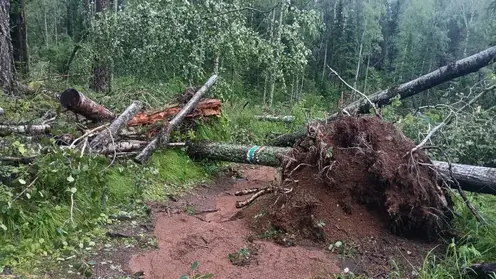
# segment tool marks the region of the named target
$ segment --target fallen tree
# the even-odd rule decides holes
[[[61,93],[60,98],[60,102],[62,106],[75,113],[83,116],[87,119],[96,122],[107,120],[113,120],[116,115],[106,108],[95,102],[76,90],[76,89],[71,88],[65,90]]]
[[[246,145],[240,145],[221,143],[188,143],[187,155],[196,160],[207,159],[232,162],[248,164],[255,164],[276,167],[280,167],[283,161],[294,148],[268,146]],[[451,164],[453,177],[459,182],[464,191],[496,195],[496,168],[491,168],[459,164]],[[433,161],[433,166],[442,173],[445,178],[449,180],[451,176],[449,169],[449,163],[440,161]],[[450,184],[453,188],[457,187],[451,183]]]
[[[181,123],[184,118],[194,110],[196,106],[200,101],[203,96],[208,90],[217,80],[217,75],[212,75],[209,79],[194,95],[180,111],[175,116],[170,122],[165,121],[164,125],[156,137],[135,157],[135,161],[140,163],[144,163],[155,150],[159,146],[165,147],[169,141],[171,132]]]
[[[0,125],[0,136],[6,136],[14,133],[17,134],[27,134],[32,135],[43,134],[47,133],[50,129],[50,125],[46,124],[41,124],[39,125]]]
[[[378,107],[384,106],[390,103],[393,98],[398,96],[402,99],[407,98],[448,81],[477,71],[482,68],[496,61],[496,45],[485,50],[440,68],[411,81],[380,91],[368,96],[369,100]],[[291,134],[282,135],[271,142],[271,145],[278,146],[291,146],[298,139],[306,135],[304,128]],[[367,100],[359,100],[348,105],[342,110],[352,114],[359,113],[363,114],[368,113],[371,108],[371,103]],[[330,121],[335,120],[339,113],[334,113],[325,120]],[[315,122],[310,125],[315,125]]]
[[[136,115],[133,119],[128,122],[128,126],[131,127],[136,126],[151,125],[164,120],[170,117],[175,115],[181,111],[182,107],[179,105],[174,105],[157,112],[141,112]],[[217,99],[205,99],[199,102],[194,111],[186,115],[185,118],[191,118],[204,117],[215,116],[220,115],[221,102]]]
[[[294,121],[295,117],[291,115],[283,116],[264,115],[256,115],[255,117],[257,120],[273,122],[278,122],[291,123]]]
[[[135,101],[116,119],[110,124],[109,128],[99,134],[91,141],[90,146],[93,149],[97,149],[107,145],[116,138],[117,135],[121,128],[127,124],[139,111],[142,107],[142,102]]]

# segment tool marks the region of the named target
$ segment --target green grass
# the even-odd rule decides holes
[[[468,208],[459,200],[456,205],[456,211],[462,215],[454,220],[454,226],[456,230],[462,236],[458,239],[446,240],[449,244],[443,256],[439,257],[432,252],[426,258],[420,274],[422,278],[437,278],[461,278],[465,276],[460,268],[471,266],[469,265],[484,262],[493,262],[496,258],[496,197],[487,195],[474,195],[470,198],[473,204],[486,220],[487,224],[478,223]]]

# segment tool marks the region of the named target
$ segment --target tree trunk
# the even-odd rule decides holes
[[[325,74],[327,63],[327,59],[328,43],[328,39],[326,39],[325,46],[324,57],[323,61],[322,78],[322,82],[324,82]]]
[[[51,128],[49,125],[43,124],[41,125],[17,125],[19,126],[11,125],[0,125],[0,136],[6,136],[12,134],[31,134],[29,135],[43,134],[47,133],[50,129]]]
[[[473,192],[496,195],[496,168],[491,168],[459,164],[452,164],[452,170],[453,178],[457,180],[465,191]],[[440,172],[444,174],[447,178],[451,178],[449,170],[449,164],[446,162],[437,161],[433,161],[433,163]]]
[[[256,164],[268,166],[279,167],[281,163],[281,158],[292,150],[292,148],[277,147],[269,146],[238,145],[221,143],[189,143],[187,151],[188,155],[195,159],[211,159],[215,160],[249,164]],[[490,168],[457,164],[452,164],[452,170],[453,176],[460,184],[463,190],[473,192],[496,195],[496,168]],[[434,166],[447,178],[451,177],[447,162],[433,161]],[[454,184],[449,186],[456,187]]]
[[[109,77],[110,77],[109,73],[109,69],[105,62],[103,62],[101,57],[98,57],[95,62],[95,65],[93,69],[93,76],[91,81],[90,88],[97,92],[104,92],[108,90]],[[96,0],[95,7],[96,17],[100,13],[104,12],[108,7],[108,0]]]
[[[200,144],[189,143],[187,151],[189,156],[195,159],[208,159],[250,164],[257,164],[276,167],[280,166],[284,155],[291,151],[291,148],[250,145],[238,145],[219,143],[198,143]]]
[[[276,78],[273,73],[278,65],[279,64],[280,56],[279,50],[277,50],[275,59],[274,59],[272,72],[271,79],[270,90],[269,103],[269,107],[272,108],[273,104],[274,95]],[[278,46],[281,40],[282,27],[283,23],[282,23],[284,16],[284,7],[285,9],[284,1],[281,2],[281,7],[278,25],[277,35],[276,42],[276,46]]]
[[[141,109],[143,105],[139,102],[135,101],[116,119],[114,120],[106,131],[99,133],[90,143],[90,147],[93,149],[98,149],[103,147],[107,145],[112,142],[112,139],[114,139],[114,143],[119,131],[123,126],[127,126],[127,124]]]
[[[44,17],[44,33],[45,41],[47,48],[49,45],[49,41],[48,28],[47,11],[47,5],[46,1],[43,1]]]
[[[369,53],[367,60],[367,67],[366,67],[364,83],[363,92],[365,94],[367,94],[367,87],[368,79],[368,75],[370,64],[370,55]]]
[[[292,123],[294,120],[294,116],[289,115],[285,116],[281,116],[265,115],[257,115],[254,117],[258,120],[272,122],[277,122]]]
[[[379,107],[384,106],[389,104],[393,98],[399,95],[401,99],[407,98],[421,92],[453,79],[459,77],[475,72],[484,67],[496,61],[496,45],[485,50],[473,55],[457,61],[411,81],[375,93],[369,96],[369,99]],[[369,102],[365,100],[359,100],[346,106],[344,109],[351,114],[360,113],[368,113],[371,107]],[[284,135],[274,140],[271,144],[278,146],[290,143],[292,144],[305,133],[303,128],[301,130],[289,135]],[[326,121],[333,121],[338,115],[338,113],[333,113]]]
[[[10,17],[9,13],[10,7],[10,2],[7,0],[0,0],[0,87],[4,89],[4,91],[10,93],[13,88],[14,79],[13,62],[13,54],[9,25]]]
[[[363,42],[365,34],[365,29],[362,34],[361,39],[359,50],[359,56],[357,64],[356,72],[354,82],[354,88],[356,89],[357,87],[358,79],[360,71],[360,68],[362,60],[363,46]],[[355,100],[356,93],[352,95],[353,100]],[[366,24],[365,27],[366,29]]]
[[[74,112],[79,114],[92,121],[97,122],[105,120],[111,120],[115,118],[115,114],[111,112],[111,111],[88,98],[81,93],[74,89],[66,89],[60,96],[60,101],[62,106]]]
[[[169,141],[171,132],[178,126],[185,117],[193,111],[200,100],[203,96],[208,90],[217,81],[217,76],[213,75],[195,94],[174,118],[169,122],[164,123],[164,127],[154,139],[136,156],[135,161],[140,163],[144,163],[151,155],[159,145],[165,148]]]
[[[13,48],[13,54],[16,71],[18,75],[24,78],[28,76],[29,70],[29,59],[27,39],[26,21],[25,12],[25,0],[13,0],[10,9],[11,35],[12,42]]]
[[[219,67],[220,53],[217,53],[214,60],[214,66],[213,71],[215,75],[218,75],[219,71]]]

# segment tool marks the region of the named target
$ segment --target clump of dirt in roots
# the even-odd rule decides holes
[[[282,183],[285,189],[292,189],[291,193],[275,195],[265,202],[269,209],[265,218],[274,228],[304,238],[323,239],[327,236],[339,234],[343,237],[348,237],[353,233],[358,238],[375,232],[379,235],[388,228],[392,234],[429,240],[437,239],[440,233],[447,230],[451,219],[452,202],[443,187],[442,177],[434,170],[427,155],[421,150],[410,152],[416,145],[392,125],[375,117],[358,117],[344,116],[326,125],[309,128],[308,136],[296,144],[294,149],[283,164]]]

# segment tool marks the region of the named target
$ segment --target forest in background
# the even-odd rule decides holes
[[[32,92],[61,92],[66,88],[74,87],[114,111],[121,111],[129,105],[130,100],[141,100],[148,109],[162,107],[187,86],[198,86],[214,73],[220,77],[211,96],[223,100],[223,118],[214,126],[202,125],[194,133],[177,136],[178,140],[203,139],[240,143],[267,143],[275,135],[293,131],[313,118],[323,117],[360,98],[329,69],[334,70],[351,86],[368,95],[411,80],[492,46],[496,45],[496,0],[299,0],[289,1],[255,0],[202,1],[154,0],[141,1],[131,0],[13,0],[3,1],[1,9],[8,8],[12,50],[0,41],[1,53],[11,53],[15,65],[7,75],[3,64],[0,79],[7,97],[0,99],[0,106],[11,113],[7,116],[12,123],[22,123],[36,117],[27,112],[37,109],[39,117],[54,105],[38,95],[25,95],[14,89],[17,81],[21,90]],[[10,208],[1,213],[0,224],[4,236],[0,261],[8,266],[31,266],[30,259],[57,247],[54,258],[83,243],[89,243],[95,232],[79,237],[74,235],[107,222],[116,210],[136,211],[143,200],[162,199],[182,187],[187,190],[219,168],[216,164],[192,165],[185,154],[169,150],[152,158],[149,166],[100,170],[107,164],[97,159],[81,158],[77,161],[90,167],[82,171],[64,163],[71,155],[55,153],[40,159],[36,173],[27,165],[14,168],[18,179],[8,182],[21,187],[14,190],[0,183],[1,205]],[[475,73],[458,78],[382,109],[383,118],[392,122],[417,143],[437,124],[496,81],[495,66],[491,65]],[[493,92],[482,97],[473,108],[457,112],[456,122],[447,125],[431,143],[443,147],[442,151],[432,150],[429,155],[436,159],[450,158],[451,162],[491,167],[496,167],[495,111],[496,99]],[[474,246],[460,245],[445,259],[426,263],[424,278],[437,278],[457,273],[453,270],[464,263],[493,257],[495,234],[491,227],[482,229],[461,205],[462,219],[456,225],[476,240]],[[50,196],[19,198],[26,184],[55,185],[53,192],[67,193],[60,204],[54,203]],[[75,187],[66,189],[65,182],[74,177],[78,182],[78,192],[88,191],[95,194],[76,203],[87,212],[76,213],[72,227],[67,222]],[[254,114],[291,114],[297,118],[293,124],[255,123]],[[494,199],[475,195],[470,197],[485,215],[494,216]],[[9,155],[25,155],[33,151],[18,138],[13,138],[11,147],[3,151]],[[99,209],[101,192],[104,184],[110,187],[108,208]],[[170,174],[153,181],[158,169],[166,169]],[[154,185],[137,194],[135,185]],[[26,223],[42,224],[35,232],[27,227]],[[170,186],[164,194],[158,186],[161,182]],[[12,172],[1,165],[0,175]],[[63,130],[71,130],[65,122],[59,122]],[[31,239],[44,239],[33,247]],[[121,207],[132,196],[133,204]],[[46,205],[35,209],[31,204]],[[177,167],[171,167],[171,162],[179,162]]]
[[[300,1],[107,1],[67,1],[41,0],[37,1],[18,1],[18,5],[25,6],[28,51],[20,51],[16,56],[19,64],[31,66],[20,69],[21,74],[30,68],[29,76],[32,80],[43,79],[58,75],[65,76],[70,83],[88,85],[98,91],[111,90],[113,80],[131,79],[136,82],[154,82],[165,83],[176,81],[196,84],[213,72],[218,72],[231,89],[225,98],[249,97],[255,103],[262,103],[269,107],[284,103],[293,104],[306,95],[325,97],[329,111],[341,97],[342,90],[347,101],[354,95],[327,69],[327,65],[337,71],[349,84],[366,93],[404,82],[482,50],[496,43],[494,11],[496,4],[488,0],[420,0]],[[435,102],[435,98],[463,89],[487,77],[483,72],[443,86],[443,94],[428,94],[417,100],[417,106]],[[22,40],[14,40],[15,49],[23,49]]]

